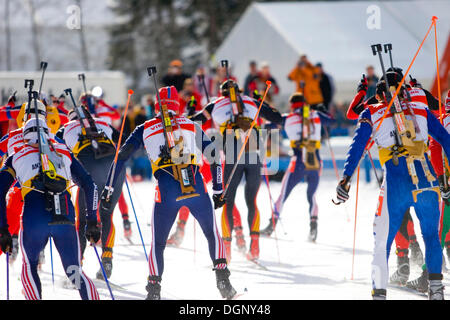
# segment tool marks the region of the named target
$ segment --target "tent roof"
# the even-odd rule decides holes
[[[216,55],[219,59],[228,57],[236,67],[234,71],[242,79],[248,69],[247,64],[250,59],[266,60],[272,65],[271,72],[283,82],[287,82],[286,75],[293,68],[300,54],[306,54],[313,63],[322,62],[325,70],[337,81],[357,81],[365,71],[365,67],[370,64],[375,66],[377,73],[381,73],[377,57],[372,56],[370,45],[376,43],[393,43],[393,63],[405,70],[408,66],[427,31],[433,15],[438,16],[437,28],[439,53],[444,51],[450,28],[450,0],[419,0],[417,1],[386,1],[290,2],[254,3],[248,9],[218,50]],[[410,72],[420,80],[429,82],[435,73],[434,33],[431,32]],[[380,29],[371,30],[366,26],[370,14],[366,11],[371,4],[380,7]],[[240,52],[240,59],[246,59],[243,72],[237,68],[240,64],[231,52]],[[257,36],[259,43],[249,40],[242,44],[243,35],[250,39]],[[385,66],[389,67],[389,60],[385,55]],[[277,54],[283,62],[276,61]]]

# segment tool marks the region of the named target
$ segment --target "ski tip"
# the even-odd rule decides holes
[[[437,19],[438,21],[438,17],[436,16],[432,16],[432,20],[434,23]]]
[[[129,88],[128,93],[130,95],[134,94],[134,92],[131,88],[130,90]]]
[[[267,80],[266,83],[266,85],[270,87],[272,83],[271,81]]]

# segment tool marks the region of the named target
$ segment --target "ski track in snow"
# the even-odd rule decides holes
[[[232,260],[229,266],[231,273],[231,282],[238,292],[248,289],[244,299],[371,299],[371,267],[373,240],[372,222],[377,203],[379,190],[375,180],[370,184],[361,181],[357,221],[354,276],[351,281],[355,203],[356,177],[353,182],[349,200],[345,205],[334,206],[330,200],[335,196],[336,178],[331,170],[324,172],[316,197],[319,208],[318,235],[316,243],[312,243],[307,240],[309,229],[308,204],[306,200],[306,184],[302,183],[295,188],[285,204],[281,222],[277,227],[276,234],[279,239],[260,237],[260,261],[269,270],[264,270],[247,260],[238,252],[233,238]],[[165,251],[165,267],[162,284],[162,299],[221,299],[215,283],[215,278],[208,252],[207,243],[198,224],[194,239],[194,220],[191,215],[186,226],[185,238],[180,248],[167,247]],[[114,249],[113,272],[110,281],[116,285],[112,289],[116,299],[144,299],[147,293],[145,289],[148,268],[131,205],[129,214],[133,230],[132,245],[124,238],[121,215],[117,208],[114,215],[116,231],[116,245]],[[53,252],[55,284],[52,283],[49,245],[46,249],[46,261],[40,273],[43,291],[43,299],[80,299],[78,292],[72,289],[66,289],[61,285],[66,278],[57,251]],[[154,193],[154,182],[130,183],[134,201],[147,250],[150,251],[151,231],[150,224]],[[83,270],[94,282],[102,299],[111,300],[106,284],[100,280],[94,280],[99,266],[93,247],[86,248]],[[10,299],[24,299],[20,277],[22,256],[19,252],[19,258],[10,269]],[[258,206],[261,213],[261,229],[267,225],[271,212],[266,184],[262,183],[258,195]],[[423,296],[388,286],[388,299],[427,299]],[[241,213],[248,246],[250,242],[242,184],[237,194],[237,206]],[[6,259],[3,254],[0,258],[0,300],[6,300]],[[271,191],[274,198],[279,195],[281,183],[271,182]],[[417,219],[413,213],[416,231],[423,253],[424,247]],[[395,271],[396,259],[393,246],[390,259],[390,274]],[[410,280],[420,275],[420,267],[412,266]],[[220,230],[221,209],[216,211],[216,218]],[[450,286],[446,273],[444,273],[444,285]],[[445,291],[446,300],[450,298],[449,292]],[[278,261],[277,244],[278,244],[280,261]]]

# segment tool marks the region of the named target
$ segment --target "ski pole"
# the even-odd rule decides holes
[[[332,156],[332,161],[335,173],[338,183],[340,182],[339,172],[335,158],[334,152],[331,145],[331,140],[327,129],[326,126],[323,126],[326,137],[327,143],[330,152],[331,158]],[[346,215],[347,222],[350,222],[350,216],[349,214],[346,206],[344,206],[344,208]]]
[[[226,72],[226,76],[227,80],[230,79],[228,67],[229,65],[228,60],[221,60],[221,66],[225,68]]]
[[[392,55],[392,44],[388,43],[389,44],[384,44],[384,49],[385,53],[389,53],[390,63],[392,69],[394,69],[394,67]]]
[[[329,136],[327,127],[325,126],[323,126],[325,134],[326,134],[326,138],[332,160],[333,166],[335,171],[336,177],[339,183],[340,178],[339,176],[339,172],[337,166],[336,159],[335,161],[335,156],[333,150],[331,146],[330,136]]]
[[[382,184],[382,180],[379,177],[376,169],[375,164],[371,155],[371,153],[369,149],[367,149],[367,153],[372,166],[374,171],[375,176],[377,180],[379,186],[381,189]]]
[[[210,101],[210,99],[208,91],[206,87],[204,76],[204,74],[201,74],[197,75],[198,79],[200,82],[202,86],[207,99],[208,104]]]
[[[139,208],[141,212],[145,212],[144,208],[143,208],[142,204],[139,200],[138,194],[137,194],[132,185],[133,185],[133,182],[131,176],[128,175],[128,173],[126,173],[126,178],[129,182],[130,189],[131,193],[135,199],[138,207],[138,210]]]
[[[119,150],[120,150],[123,133],[125,121],[131,97],[131,95],[135,92],[129,88],[128,92],[128,96],[126,105],[124,113],[122,120],[121,128],[117,145],[111,175],[108,187],[108,192],[107,196],[106,201],[109,201],[112,194],[111,189],[114,179],[117,162]]]
[[[441,124],[443,124],[443,111],[441,99],[440,77],[439,70],[438,48],[437,43],[437,30],[436,23],[437,17],[433,17],[434,27],[435,48],[436,66],[437,76],[436,74],[437,80],[438,93],[439,109],[439,116]],[[446,166],[445,158],[445,154],[443,150],[442,151],[443,166],[444,184],[444,188],[447,189],[448,187],[448,183],[445,170]]]
[[[41,61],[40,66],[40,67],[42,70],[41,80],[39,90],[39,99],[40,97],[40,96],[42,88],[44,77],[44,75],[48,65],[48,63],[44,61]]]
[[[87,93],[87,89],[85,79],[85,75],[83,72],[82,74],[78,74],[78,79],[82,81],[84,90],[84,93]]]
[[[49,239],[50,253],[51,266],[52,280],[53,290],[54,288],[54,275],[53,260],[52,243],[52,238],[50,235]]]
[[[141,230],[140,226],[136,212],[132,198],[129,185],[128,184],[127,180],[125,177],[125,182],[127,189],[133,212],[134,212],[134,214],[140,237],[144,251],[147,262],[148,260],[148,256],[146,250],[144,241]]]
[[[194,218],[194,227],[193,225],[194,233],[194,266],[196,263],[196,221]]]
[[[111,296],[112,300],[115,300],[112,290],[110,286],[109,281],[106,275],[106,273],[104,269],[104,267],[102,263],[96,247],[95,245],[91,243],[92,248],[93,247],[100,265],[104,279],[106,283]]]
[[[266,81],[267,88],[266,89],[254,119],[253,120],[250,127],[247,132],[249,133],[247,134],[246,134],[244,142],[239,152],[237,160],[234,165],[225,187],[225,188],[222,194],[221,199],[222,200],[224,199],[230,185],[231,181],[239,163],[241,157],[245,149],[245,147],[248,141],[253,128],[255,126],[261,109],[268,92],[271,86],[271,81]]]
[[[275,219],[275,212],[273,200],[271,193],[270,188],[268,177],[268,173],[267,164],[265,159],[265,157],[263,161],[264,173],[265,181],[266,183],[269,195],[270,205],[271,203],[272,217],[272,225],[274,225],[274,230],[276,246],[277,251],[278,263],[280,264],[281,262],[280,257],[280,253],[279,249],[277,233],[276,234]]]
[[[360,165],[358,165],[357,176],[356,198],[355,211],[354,231],[353,240],[353,246],[352,261],[352,265],[351,280],[355,279],[354,278],[354,266],[355,250],[356,236],[357,216],[358,203],[359,187],[359,181],[360,169]]]
[[[7,286],[6,291],[6,300],[9,300],[9,253],[7,250],[6,255],[6,271],[7,269],[6,276],[6,282]]]

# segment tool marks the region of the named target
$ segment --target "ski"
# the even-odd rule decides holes
[[[229,299],[225,298],[222,300],[239,300],[240,298],[248,293],[248,291],[245,287],[244,291],[240,292],[237,292],[233,297]]]
[[[258,260],[256,259],[252,259],[254,260],[247,259],[248,261],[253,263],[254,264],[259,268],[262,270],[267,271],[269,271],[269,269],[263,264]]]
[[[129,290],[117,284],[113,283],[108,279],[110,287],[117,290],[127,291]],[[106,285],[106,282],[103,280],[95,279],[91,279],[94,283],[96,286],[101,283]]]
[[[406,287],[408,286],[404,286],[393,284],[389,284],[389,287],[391,287],[395,289],[397,289],[411,293],[415,294],[422,297],[428,297],[428,296],[427,292],[421,292],[411,288]]]

